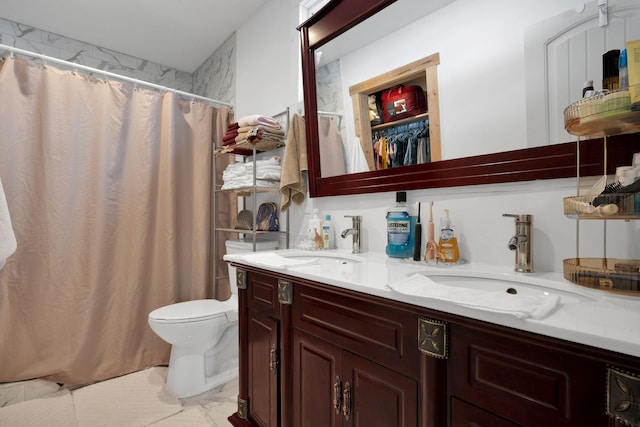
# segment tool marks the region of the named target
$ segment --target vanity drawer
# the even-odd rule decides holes
[[[491,333],[491,326],[476,329],[451,324],[450,357],[448,364],[449,394],[523,426],[551,425],[558,426],[606,426],[608,422],[605,412],[605,367],[602,363],[564,349],[556,341],[548,341],[514,331],[513,336],[503,333]]]
[[[301,285],[296,283],[294,287],[293,304],[293,326],[332,343],[351,352],[388,367],[409,377],[417,378],[419,373],[419,356],[417,346],[417,315],[403,308],[391,301],[353,292],[341,290],[327,290],[314,286]]]
[[[279,317],[278,284],[278,278],[273,276],[253,271],[247,271],[247,304],[250,309],[264,313],[275,318]]]

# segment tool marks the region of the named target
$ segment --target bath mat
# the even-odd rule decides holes
[[[63,390],[43,397],[25,401],[0,408],[0,426],[40,427],[44,426],[51,427],[77,427],[79,424],[74,411],[74,403],[71,394],[68,390]]]
[[[163,378],[153,367],[145,370],[81,388],[73,391],[72,395],[75,406],[79,427],[117,426],[121,427],[130,426],[145,426],[164,419],[181,411],[182,406],[179,400],[174,397],[167,388]]]

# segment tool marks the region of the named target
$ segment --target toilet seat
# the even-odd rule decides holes
[[[171,323],[182,323],[207,320],[224,316],[234,308],[220,301],[212,299],[204,299],[202,300],[193,300],[169,305],[153,310],[149,315],[149,319],[156,322]]]

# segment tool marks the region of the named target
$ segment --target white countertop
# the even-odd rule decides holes
[[[296,266],[278,267],[264,262],[265,252],[225,255],[223,260],[323,283],[338,287],[492,323],[634,356],[640,357],[640,297],[621,295],[580,286],[564,279],[561,273],[515,273],[512,266],[470,264],[428,266],[426,262],[389,258],[385,254],[371,253],[353,255],[349,252],[332,250],[317,251],[281,250],[270,252],[277,255],[304,255],[317,258]],[[444,301],[407,295],[393,290],[386,285],[403,279],[417,272],[445,272],[449,274],[454,272],[466,275],[479,275],[527,282],[550,289],[561,296],[561,302],[550,314],[539,320],[519,318],[510,314],[496,313],[458,305]],[[323,257],[344,257],[346,262],[317,261]],[[563,302],[562,295],[568,296]]]

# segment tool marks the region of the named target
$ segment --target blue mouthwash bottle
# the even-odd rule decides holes
[[[396,205],[388,209],[386,217],[387,223],[387,240],[386,253],[389,257],[396,258],[413,258],[416,217],[411,215],[409,208],[406,203],[406,192],[396,192]]]

